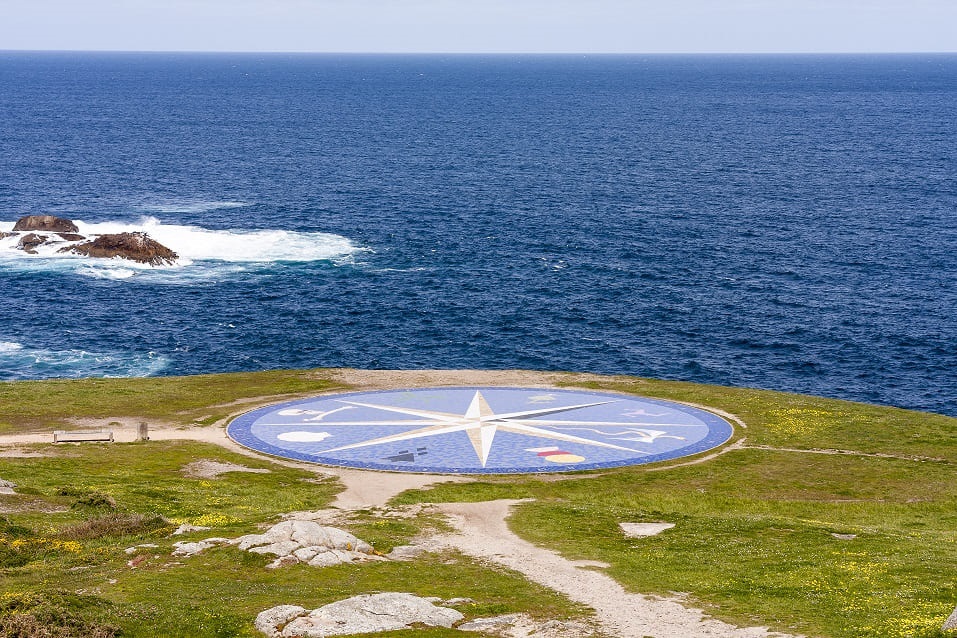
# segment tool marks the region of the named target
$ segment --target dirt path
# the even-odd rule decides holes
[[[627,592],[615,581],[591,565],[568,560],[556,553],[536,546],[521,539],[508,529],[506,522],[510,507],[518,501],[499,500],[491,502],[440,504],[436,507],[449,516],[459,533],[433,538],[435,546],[453,548],[473,557],[490,561],[523,574],[528,579],[564,594],[573,600],[595,609],[602,629],[612,635],[624,638],[772,638],[788,638],[787,634],[771,632],[762,627],[739,628],[706,616],[699,610],[685,607],[676,599],[653,598]]]

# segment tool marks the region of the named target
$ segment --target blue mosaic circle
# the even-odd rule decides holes
[[[596,392],[494,387],[460,387],[411,389],[327,395],[263,408],[242,415],[228,425],[227,435],[240,445],[276,456],[334,466],[408,472],[459,474],[559,472],[643,464],[673,459],[706,451],[727,441],[733,433],[729,422],[705,410],[669,401]]]

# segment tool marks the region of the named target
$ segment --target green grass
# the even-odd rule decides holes
[[[35,448],[54,456],[35,458],[0,458],[0,477],[16,482],[18,495],[0,497],[0,506],[22,510],[0,518],[0,631],[4,631],[4,610],[30,614],[30,627],[45,619],[60,628],[54,636],[112,635],[114,628],[123,636],[255,636],[252,623],[258,611],[286,602],[312,608],[350,596],[378,591],[406,591],[425,596],[468,597],[477,602],[459,608],[471,618],[521,610],[543,619],[587,616],[589,611],[511,572],[487,568],[457,554],[433,555],[411,562],[357,564],[321,569],[305,566],[266,570],[268,558],[229,547],[216,548],[190,558],[171,557],[174,541],[259,532],[260,525],[275,523],[283,512],[326,508],[341,487],[336,480],[317,481],[314,473],[245,457],[208,444],[174,441],[124,444],[91,444]],[[385,518],[367,511],[356,513],[346,527],[384,553],[426,530],[442,524],[428,515],[414,520]],[[231,472],[214,479],[186,478],[181,468],[198,458],[270,469],[268,474]],[[210,530],[171,538],[175,525],[183,522],[211,526]],[[461,636],[460,632],[438,628],[390,635]],[[145,543],[159,545],[127,555],[124,548]],[[146,557],[134,570],[126,562],[140,556]]]
[[[741,433],[747,437],[750,444],[807,449],[822,448],[945,459],[957,463],[957,428],[955,419],[940,415],[838,400],[768,391],[655,380],[617,377],[613,379],[573,384],[598,389],[611,390],[705,405],[732,413],[744,420],[748,427]]]
[[[515,509],[509,524],[518,535],[572,558],[605,561],[610,575],[634,592],[665,594],[682,592],[714,616],[741,625],[769,625],[774,629],[830,638],[941,638],[940,626],[957,603],[957,419],[884,407],[764,391],[615,377],[594,379],[588,386],[707,405],[736,414],[746,422],[744,446],[698,464],[673,463],[570,475],[559,481],[543,477],[492,477],[401,494],[393,504],[532,497]],[[318,569],[301,566],[267,571],[265,558],[225,546],[185,560],[171,557],[171,528],[182,521],[214,528],[186,538],[240,535],[277,520],[282,512],[327,507],[340,487],[336,481],[314,482],[314,474],[191,442],[38,446],[52,458],[0,458],[0,477],[18,483],[17,496],[0,496],[0,507],[22,510],[0,517],[0,617],[11,608],[31,609],[86,632],[113,627],[125,636],[253,636],[252,620],[260,610],[288,602],[310,608],[359,593],[398,591],[477,600],[461,609],[469,618],[523,610],[538,618],[574,618],[587,611],[511,572],[491,568],[454,554],[434,555],[409,563],[378,563]],[[0,383],[0,432],[30,431],[65,423],[70,418],[142,417],[186,425],[208,422],[242,409],[244,398],[281,397],[333,388],[326,373],[319,371],[206,376],[190,378]],[[372,510],[355,513],[345,526],[383,552],[443,523],[435,518],[390,519]],[[210,481],[183,477],[181,467],[202,458],[271,469],[269,474],[228,473]],[[677,526],[652,538],[628,539],[619,531],[619,522],[667,521]],[[128,567],[124,547],[147,542],[159,544],[135,570]],[[416,629],[389,636],[463,636],[454,630]],[[853,454],[811,453],[825,448]],[[855,534],[854,540],[840,540],[832,534]]]
[[[68,424],[70,419],[130,417],[176,424],[207,425],[242,409],[243,405],[231,404],[244,399],[316,393],[344,387],[326,378],[324,371],[277,370],[264,372],[168,377],[0,382],[0,434],[56,428]]]

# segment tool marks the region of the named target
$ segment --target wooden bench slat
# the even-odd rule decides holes
[[[113,431],[109,430],[93,431],[66,431],[58,430],[54,432],[54,443],[65,442],[103,441],[113,442],[114,438]]]

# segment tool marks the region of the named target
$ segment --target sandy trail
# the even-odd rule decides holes
[[[595,609],[601,628],[610,634],[624,638],[772,638],[788,638],[787,634],[770,632],[764,627],[739,628],[706,616],[699,610],[685,607],[674,599],[653,598],[627,592],[613,579],[601,572],[588,568],[594,564],[570,561],[556,553],[536,546],[521,539],[509,530],[505,520],[514,501],[499,500],[490,502],[437,504],[438,509],[448,515],[459,533],[433,538],[435,546],[453,548],[473,557],[490,561],[523,574],[528,579],[564,594],[573,600]]]

